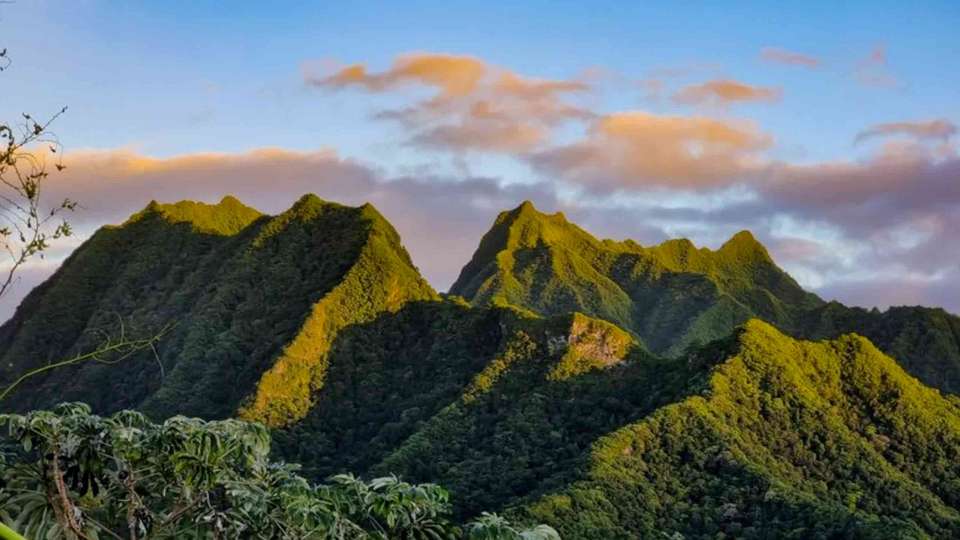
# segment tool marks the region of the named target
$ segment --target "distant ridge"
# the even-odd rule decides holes
[[[795,336],[819,339],[835,337],[846,332],[861,332],[898,359],[905,368],[926,383],[951,393],[960,393],[960,318],[937,308],[903,307],[878,312],[829,303],[802,289],[796,281],[774,263],[765,247],[747,230],[737,233],[716,250],[697,248],[688,239],[673,239],[648,248],[631,241],[598,240],[560,214],[547,215],[538,211],[529,200],[512,210],[500,213],[449,292],[477,305],[508,305],[547,316],[579,311],[614,323],[634,334],[652,352],[669,355],[681,354],[689,347],[726,336],[733,328],[752,318],[762,319]]]
[[[755,315],[792,329],[797,313],[824,303],[814,295],[806,292],[788,275],[775,265],[764,247],[747,231],[739,232],[716,251],[698,248],[686,239],[669,240],[657,246],[644,247],[632,241],[599,240],[559,215],[540,214],[528,200],[512,211],[501,213],[450,290],[476,304],[510,304],[547,315],[576,310],[611,321],[635,333],[646,347],[658,353],[675,353],[694,342],[705,342],[726,335],[732,327]]]

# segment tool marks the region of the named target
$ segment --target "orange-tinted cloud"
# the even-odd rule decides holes
[[[756,166],[760,160],[759,151],[769,146],[771,139],[750,123],[725,121],[704,117],[660,116],[637,111],[608,115],[595,122],[584,140],[573,144],[554,148],[533,155],[530,159],[534,166],[548,173],[582,185],[600,189],[639,188],[654,186],[689,188],[697,186],[714,186],[733,183]]]
[[[369,73],[364,65],[356,64],[348,66],[327,77],[317,78],[307,75],[308,83],[321,87],[339,88],[356,85],[374,92],[383,92],[405,84],[420,84],[438,88],[446,96],[461,96],[471,93],[490,69],[485,63],[475,57],[440,54],[411,54],[398,57],[390,69],[381,73]]]
[[[533,123],[524,123],[516,121],[480,120],[476,119],[468,122],[440,125],[419,133],[411,140],[416,144],[426,147],[455,150],[468,148],[478,150],[507,153],[523,152],[538,146],[548,138],[548,130]]]
[[[779,48],[771,47],[766,47],[761,50],[760,56],[765,61],[773,63],[810,68],[817,68],[820,64],[820,60],[812,56]]]
[[[397,121],[411,133],[408,140],[411,144],[456,151],[471,150],[510,153],[526,152],[546,142],[552,129],[566,121],[592,119],[592,112],[566,101],[569,96],[590,91],[591,85],[587,79],[544,79],[526,76],[485,62],[475,57],[427,53],[401,55],[386,72],[372,73],[362,64],[349,66],[323,78],[306,74],[308,84],[322,88],[338,89],[355,86],[377,93],[396,90],[409,84],[437,89],[436,94],[402,109],[381,111],[375,117]]]
[[[776,102],[782,97],[781,89],[755,86],[732,80],[712,80],[705,83],[687,86],[676,92],[673,97],[674,102],[689,105],[717,105],[721,106],[739,102]]]
[[[936,120],[913,122],[898,122],[877,124],[866,129],[857,134],[854,142],[858,143],[871,138],[898,135],[903,135],[922,140],[937,140],[946,141],[957,133],[957,125],[945,119],[934,119]]]

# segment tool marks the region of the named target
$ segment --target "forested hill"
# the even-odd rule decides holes
[[[680,533],[685,538],[958,538],[960,530],[960,401],[923,386],[864,338],[849,334],[832,341],[808,342],[793,340],[766,324],[753,319],[731,338],[700,350],[691,360],[708,368],[707,377],[691,395],[604,436],[593,444],[582,478],[516,510],[518,514],[550,522],[567,538],[655,538]]]
[[[500,214],[449,292],[462,296],[475,305],[511,305],[546,316],[578,311],[607,320],[633,333],[645,347],[658,354],[677,355],[690,346],[726,336],[734,327],[752,318],[760,318],[797,337],[830,338],[848,332],[862,333],[900,361],[907,370],[931,386],[955,393],[960,392],[960,318],[937,308],[896,307],[883,313],[829,303],[804,290],[774,262],[765,248],[747,230],[738,233],[716,250],[695,247],[688,239],[674,239],[649,248],[632,241],[599,240],[569,221],[561,214],[543,215],[529,201],[512,210]]]
[[[95,347],[121,330],[129,337],[163,332],[155,348],[125,358],[106,356],[32,376],[0,405],[3,410],[45,408],[63,401],[86,401],[100,414],[135,407],[159,421],[174,414],[258,420],[271,428],[276,459],[302,464],[304,474],[317,481],[344,471],[367,477],[395,474],[415,482],[437,482],[451,490],[458,519],[487,510],[509,512],[521,522],[548,523],[569,538],[752,538],[946,538],[960,536],[960,397],[960,325],[956,316],[935,308],[895,308],[882,312],[846,307],[805,292],[749,233],[742,232],[714,252],[677,239],[652,247],[597,239],[559,215],[545,216],[528,203],[500,215],[448,296],[440,296],[422,279],[392,226],[372,206],[346,207],[307,195],[279,216],[266,216],[230,197],[217,204],[150,204],[122,225],[101,228],[23,302],[14,317],[0,328],[0,383]]]
[[[166,205],[153,202],[122,225],[101,228],[71,256],[51,278],[28,295],[12,318],[0,330],[0,381],[7,382],[27,370],[94,348],[108,337],[150,335],[168,329],[158,344],[156,357],[147,349],[121,361],[111,356],[56,370],[28,380],[3,405],[20,409],[48,406],[63,400],[88,401],[99,412],[136,407],[161,418],[178,412],[212,418],[232,416],[243,403],[244,416],[276,425],[292,421],[305,413],[311,394],[322,386],[326,351],[338,331],[351,324],[373,318],[381,311],[398,309],[407,300],[436,298],[434,290],[419,276],[393,227],[369,204],[353,209],[306,195],[278,217],[264,216],[229,196],[216,205],[188,202]],[[277,371],[284,371],[283,384],[277,382]]]

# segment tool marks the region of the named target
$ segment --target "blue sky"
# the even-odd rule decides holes
[[[713,247],[738,228],[752,228],[785,267],[821,294],[864,305],[943,302],[956,311],[960,304],[951,285],[960,259],[928,254],[957,223],[955,128],[960,116],[960,7],[956,2],[703,2],[699,3],[579,2],[472,3],[458,2],[135,2],[33,0],[0,5],[0,47],[7,47],[14,63],[4,73],[0,118],[11,119],[26,111],[40,116],[70,106],[54,129],[80,172],[53,181],[59,193],[96,192],[87,216],[77,216],[84,234],[147,203],[139,197],[217,199],[219,190],[242,192],[251,204],[274,212],[297,197],[293,187],[311,189],[310,171],[287,163],[312,155],[321,196],[340,194],[350,202],[361,201],[366,193],[341,185],[326,166],[351,164],[377,178],[367,198],[377,199],[394,222],[434,209],[397,192],[411,176],[476,214],[453,236],[467,245],[443,256],[424,247],[429,230],[398,224],[420,266],[441,290],[446,286],[495,214],[493,202],[514,206],[513,195],[520,192],[547,210],[565,210],[599,235],[655,241],[682,233]],[[524,116],[516,123],[539,133],[519,146],[419,143],[430,130],[464,121],[465,107],[481,99],[497,105],[497,90],[458,97],[447,116],[397,122],[374,119],[375,113],[420,107],[443,90],[413,77],[381,85],[409,55],[473,58],[492,78],[509,74],[526,80],[574,81],[588,90],[516,102]],[[211,181],[204,192],[204,167],[195,170],[189,156],[218,152],[217,168],[265,147],[292,153],[282,163],[308,178],[278,170],[286,182],[243,183],[243,190]],[[139,189],[107,190],[104,186],[143,184],[144,178],[105,165],[111,152],[129,160],[152,159],[178,178]],[[697,172],[672,177],[674,167],[644,163],[644,155],[660,153],[659,128],[677,137],[662,159],[681,154]],[[556,104],[554,99],[590,115],[556,122],[528,115],[531,107]],[[759,92],[741,100],[710,93],[719,80]],[[368,78],[341,84],[331,82],[340,68],[362,63]],[[730,127],[753,142],[717,141],[702,133]],[[708,101],[682,102],[682,90],[706,84]],[[838,194],[840,202],[814,197],[810,190]],[[889,285],[907,280],[909,292],[891,293]],[[462,193],[466,183],[485,181],[490,185]],[[719,145],[708,161],[700,152],[713,143]],[[587,152],[591,162],[563,168]],[[611,154],[608,146],[623,143],[623,153]],[[665,212],[682,201],[685,212]],[[788,53],[807,62],[783,62]]]

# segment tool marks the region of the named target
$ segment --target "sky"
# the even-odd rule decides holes
[[[750,229],[800,284],[826,298],[864,307],[924,304],[960,311],[960,160],[956,125],[960,119],[960,5],[955,2],[507,2],[265,2],[20,0],[0,5],[0,49],[7,48],[11,64],[1,73],[0,121],[13,122],[26,112],[43,119],[68,106],[53,126],[67,168],[48,177],[44,195],[51,204],[70,196],[82,204],[70,217],[78,233],[23,269],[12,293],[0,300],[0,320],[9,316],[24,294],[52,273],[64,258],[99,226],[120,222],[153,199],[168,203],[185,198],[215,202],[228,193],[265,212],[279,213],[306,192],[350,205],[372,202],[397,227],[416,264],[437,289],[446,290],[499,212],[531,199],[543,212],[560,211],[597,236],[652,244],[677,236],[714,249],[738,230]]]

